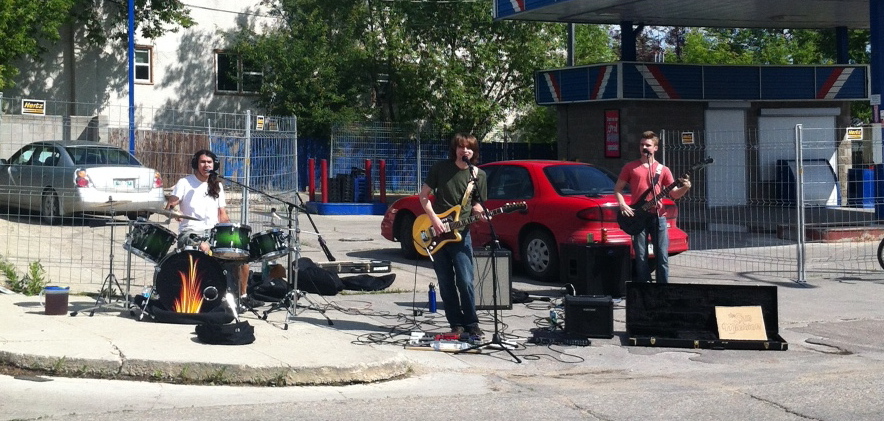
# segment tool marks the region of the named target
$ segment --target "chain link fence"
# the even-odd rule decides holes
[[[113,145],[132,152],[141,164],[160,173],[164,193],[168,194],[178,179],[192,173],[190,161],[194,151],[207,148],[218,155],[228,201],[227,210],[232,222],[250,225],[252,235],[271,229],[270,207],[283,207],[277,199],[293,202],[298,191],[297,122],[295,117],[264,117],[264,130],[257,130],[257,117],[249,114],[227,114],[198,111],[138,108],[138,121],[151,121],[150,127],[139,126],[130,141],[126,109],[109,109],[97,115],[84,117],[34,116],[7,114],[0,116],[0,157],[7,159],[24,146],[32,142],[47,140],[78,140]],[[128,253],[123,249],[133,230],[151,233],[145,243],[132,242],[131,246],[147,248],[167,235],[177,234],[178,220],[153,212],[159,208],[149,208],[140,213],[142,219],[134,212],[119,212],[109,205],[104,212],[78,212],[68,215],[56,224],[47,224],[40,208],[31,210],[0,203],[0,258],[13,266],[19,276],[23,276],[31,263],[40,261],[50,282],[70,286],[73,291],[93,292],[113,285],[114,279],[124,287],[129,280],[134,289],[151,285],[155,273],[166,254],[144,249],[140,255],[157,256],[156,262]],[[33,162],[0,166],[0,190],[18,201],[40,202],[46,191],[66,188],[55,183],[73,186],[76,168],[52,168],[67,174],[62,181],[46,181],[48,170],[33,168]],[[11,178],[8,174],[29,172],[35,176],[28,180]],[[15,108],[18,99],[3,98],[5,109]],[[36,183],[42,190],[29,190],[19,183]],[[47,109],[67,109],[64,104],[48,104]],[[117,206],[125,207],[122,200]]]
[[[884,231],[875,208],[882,199],[877,191],[877,179],[882,179],[880,167],[872,164],[874,150],[881,150],[881,141],[871,141],[870,128],[815,128],[798,126],[787,129],[768,129],[746,133],[679,129],[662,131],[661,161],[670,166],[677,177],[708,156],[715,162],[693,173],[691,192],[679,201],[679,225],[690,235],[690,251],[674,258],[679,264],[704,269],[718,269],[726,266],[749,277],[786,279],[799,282],[816,279],[860,279],[879,273],[881,269],[876,258],[877,248]]]

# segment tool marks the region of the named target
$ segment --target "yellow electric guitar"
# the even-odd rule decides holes
[[[419,215],[414,222],[412,236],[418,253],[426,257],[434,253],[450,242],[459,242],[462,238],[460,232],[462,228],[480,219],[477,215],[460,219],[461,206],[457,205],[442,213],[436,215],[442,220],[445,231],[440,233],[436,233],[429,216],[425,214]],[[527,208],[526,202],[517,202],[508,204],[487,212],[489,217],[502,213],[506,213]]]

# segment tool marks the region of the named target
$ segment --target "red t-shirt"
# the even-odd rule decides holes
[[[645,201],[652,199],[654,195],[659,194],[663,188],[671,184],[675,181],[670,169],[656,161],[652,162],[651,168],[644,166],[641,160],[636,160],[626,164],[622,169],[619,176],[619,180],[624,180],[629,185],[631,193],[631,201],[630,206],[634,206],[644,192],[648,190],[651,183],[657,174],[659,174],[653,187],[653,191],[647,194],[644,198]],[[657,210],[663,207],[657,206]],[[653,208],[648,210],[653,212]]]

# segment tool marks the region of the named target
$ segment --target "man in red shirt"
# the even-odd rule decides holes
[[[639,144],[641,153],[640,159],[627,163],[622,169],[614,188],[614,194],[618,201],[621,213],[632,218],[636,213],[634,207],[640,205],[639,200],[651,200],[666,187],[675,182],[670,169],[654,159],[654,155],[658,148],[659,139],[653,131],[645,131]],[[632,241],[635,258],[635,280],[639,282],[651,282],[649,263],[648,238],[650,236],[656,261],[656,282],[662,284],[668,283],[668,252],[669,242],[666,215],[660,200],[647,210],[652,214],[644,220],[644,230],[632,236]],[[692,187],[687,179],[679,179],[680,184],[669,192],[669,197],[674,200],[683,196]],[[632,204],[627,204],[622,193],[627,184],[630,187]]]

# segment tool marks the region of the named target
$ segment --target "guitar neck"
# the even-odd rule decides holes
[[[479,220],[479,215],[473,215],[468,217],[460,219],[459,220],[450,222],[449,226],[451,230],[458,230],[466,226]],[[502,207],[487,212],[488,216],[493,216],[502,213],[505,209]]]

